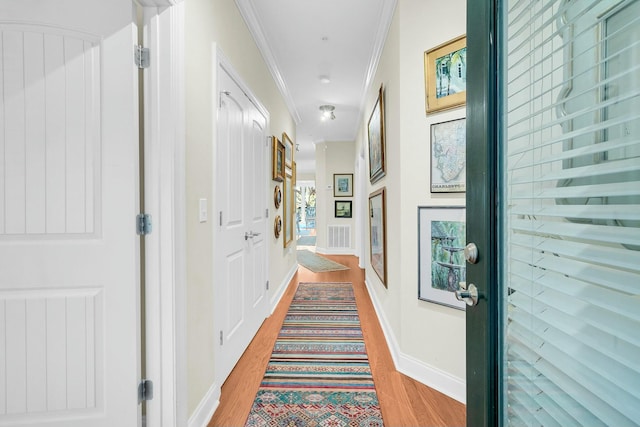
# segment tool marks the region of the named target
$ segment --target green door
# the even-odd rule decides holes
[[[467,266],[467,286],[476,285],[480,298],[467,311],[467,426],[640,426],[640,0],[469,0],[467,7],[468,76],[467,81],[467,241],[478,245],[478,260]]]

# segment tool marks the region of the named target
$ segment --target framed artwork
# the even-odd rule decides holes
[[[335,214],[334,214],[336,218],[352,218],[352,201],[335,201]]]
[[[388,287],[387,282],[386,244],[386,214],[385,187],[370,194],[369,199],[369,214],[370,236],[370,259],[372,267],[382,282],[385,287]]]
[[[282,137],[282,141],[284,146],[285,166],[290,169],[293,167],[294,153],[294,146],[293,142],[285,132],[283,132]]]
[[[285,175],[283,190],[284,195],[283,200],[283,233],[284,237],[283,242],[285,248],[289,246],[293,240],[294,236],[294,223],[295,217],[293,173],[287,171]]]
[[[279,185],[276,185],[274,191],[274,205],[276,209],[279,209],[281,205],[282,201],[282,193]]]
[[[442,193],[465,192],[466,188],[466,118],[459,119],[435,124],[431,124],[431,193]]]
[[[426,114],[466,104],[466,34],[438,46],[425,52],[424,57],[424,65],[426,96]]]
[[[272,179],[281,183],[284,179],[285,163],[285,148],[283,144],[274,136],[272,136],[272,146],[273,150],[272,157]]]
[[[457,300],[454,292],[460,289],[459,282],[466,282],[466,265],[463,251],[466,244],[466,209],[462,207],[418,207],[418,229],[419,239],[418,258],[419,274],[418,295],[419,299],[463,310],[467,307],[465,302]]]
[[[385,163],[385,140],[384,117],[384,93],[382,85],[379,90],[378,97],[370,117],[368,124],[369,167],[370,181],[372,184],[378,181],[386,174]]]
[[[334,183],[333,187],[334,191],[334,197],[353,197],[353,174],[334,174]]]

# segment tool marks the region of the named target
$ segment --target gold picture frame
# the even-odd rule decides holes
[[[427,114],[460,106],[466,104],[466,35],[462,35],[425,52],[424,57],[425,86],[426,92],[425,104]]]
[[[384,187],[369,195],[369,212],[370,238],[370,258],[371,266],[378,276],[385,288],[388,288],[387,277],[387,259],[386,254],[387,250],[386,233],[386,188]]]
[[[283,132],[282,137],[282,142],[284,146],[285,152],[285,163],[286,167],[290,169],[293,167],[294,157],[294,144],[290,137],[288,136],[286,132]]]
[[[284,180],[285,168],[285,148],[281,141],[276,137],[272,135],[272,150],[273,148],[272,157],[272,179],[275,181],[281,182]]]
[[[385,156],[385,117],[384,112],[385,108],[384,101],[384,92],[382,84],[379,90],[377,99],[368,122],[368,136],[369,158],[369,165],[370,183],[375,183],[386,175]]]

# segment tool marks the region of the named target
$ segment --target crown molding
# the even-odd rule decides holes
[[[286,84],[278,66],[277,62],[263,31],[254,8],[250,0],[234,0],[237,6],[265,61],[280,92],[283,97],[288,109],[296,124],[300,123],[301,119],[291,95],[287,88]]]
[[[371,56],[366,75],[359,107],[360,115],[360,120],[357,120],[353,133],[353,140],[357,137],[358,131],[365,116],[364,108],[368,93],[371,88],[385,44],[395,11],[397,0],[389,0],[383,2],[379,26]]]
[[[183,0],[136,0],[134,1],[143,7],[168,7],[176,5],[183,2]]]

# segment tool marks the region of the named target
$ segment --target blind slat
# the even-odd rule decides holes
[[[616,183],[568,186],[558,186],[551,188],[545,188],[533,194],[513,194],[510,200],[552,199],[571,198],[600,197],[633,196],[640,196],[640,185],[636,182],[618,182]],[[602,209],[616,210],[616,207],[608,208],[604,205]],[[566,215],[571,217],[571,214]]]
[[[519,201],[527,200],[522,196],[517,204],[512,204],[511,214],[525,217],[532,216],[537,218],[544,217],[549,217],[579,219],[604,220],[640,220],[640,205],[589,205],[585,204],[565,205],[546,206],[531,208],[531,204],[528,204]],[[620,227],[621,230],[629,230],[629,227]],[[595,198],[596,196],[590,196]]]
[[[537,213],[536,218],[541,218],[541,220],[532,220],[518,219],[511,222],[513,231],[534,234],[539,236],[571,239],[583,239],[595,242],[602,242],[607,243],[614,242],[621,244],[636,245],[640,248],[640,229],[636,228],[615,226],[607,226],[587,224],[580,224],[564,222],[557,222],[545,221],[545,217]],[[640,263],[640,251],[635,261]],[[584,206],[585,211],[589,209],[589,206]],[[630,218],[631,219],[640,219],[640,217]],[[640,214],[640,209],[636,211]]]

